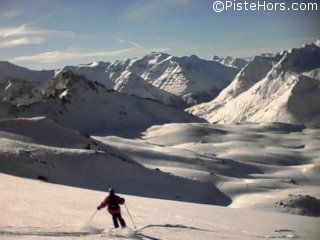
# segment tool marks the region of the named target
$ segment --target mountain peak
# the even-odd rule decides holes
[[[0,61],[0,65],[8,66],[12,66],[13,65],[14,66],[18,66],[8,61]]]
[[[143,57],[142,58],[142,59],[147,60],[157,60],[155,61],[159,62],[168,58],[172,56],[166,53],[158,52],[153,52]]]
[[[3,71],[15,71],[20,70],[29,71],[33,71],[31,70],[30,70],[24,67],[16,65],[8,61],[0,61],[0,70]]]
[[[44,70],[40,71],[27,69],[27,68],[16,65],[8,61],[0,61],[0,81],[5,81],[9,79],[12,80],[17,80],[22,81],[20,80],[31,82],[41,82],[49,79],[53,76],[54,72],[55,71],[49,70]]]
[[[99,61],[93,61],[92,63],[80,65],[77,67],[90,67],[95,68],[93,67],[103,68],[107,68],[110,64],[109,62]]]
[[[248,61],[242,58],[232,57],[233,56],[228,56],[224,58],[218,57],[220,56],[215,55],[212,60],[216,62],[222,63],[221,64],[229,67],[233,67],[238,69],[242,69],[244,66],[248,64]]]

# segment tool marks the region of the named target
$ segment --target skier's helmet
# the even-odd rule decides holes
[[[110,188],[109,187],[109,191],[110,195],[114,195],[115,193],[114,189]]]

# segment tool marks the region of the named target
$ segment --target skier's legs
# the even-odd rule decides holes
[[[125,228],[126,226],[126,224],[124,220],[121,215],[121,212],[118,216],[118,218],[122,228]]]
[[[117,217],[117,214],[112,214],[113,223],[115,228],[118,228],[119,226],[117,219],[118,215]]]

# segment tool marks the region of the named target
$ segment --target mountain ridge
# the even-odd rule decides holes
[[[256,72],[249,71],[252,64],[256,64],[258,59],[263,59],[258,57],[250,63],[242,70],[231,84],[215,99],[210,102],[191,107],[188,111],[193,114],[204,118],[210,122],[219,123],[260,122],[281,122],[299,124],[320,127],[320,113],[317,106],[320,101],[320,80],[319,76],[320,58],[320,49],[317,43],[307,44],[300,48],[294,48],[284,52],[280,55],[270,58],[265,58],[266,64],[259,64],[262,68],[255,77]],[[234,94],[239,86],[244,85],[245,79],[255,79],[241,89],[238,93]],[[246,78],[241,78],[243,73],[250,73]],[[257,70],[257,66],[253,69]]]
[[[65,72],[61,75],[50,80],[49,87],[43,100],[26,105],[18,106],[7,106],[9,109],[4,108],[3,117],[23,117],[28,118],[40,116],[45,116],[57,122],[63,126],[67,127],[90,134],[122,134],[126,135],[135,134],[152,125],[173,122],[202,122],[204,121],[183,111],[175,108],[155,101],[132,96],[112,90],[108,89],[103,85],[97,82],[90,81],[81,75],[77,75],[71,72]]]

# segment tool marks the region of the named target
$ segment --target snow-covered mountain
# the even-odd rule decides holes
[[[206,61],[195,56],[185,57],[176,57],[163,53],[152,53],[141,58],[135,59],[129,59],[122,61],[116,61],[112,64],[99,62],[87,65],[75,66],[68,66],[57,72],[56,76],[66,71],[71,71],[77,74],[83,75],[90,80],[99,82],[103,84],[108,88],[113,88],[118,91],[121,91],[141,97],[147,97],[171,105],[178,107],[185,105],[192,105],[206,101],[214,97],[225,87],[231,82],[239,70],[233,67],[226,66],[214,61]],[[172,94],[182,99],[185,103],[183,104]]]
[[[4,61],[0,61],[0,102],[10,102],[18,105],[29,104],[29,103],[41,100],[43,95],[43,86],[47,80],[53,77],[54,71],[48,70],[40,71],[30,70],[26,68],[15,65],[11,63]]]
[[[18,66],[6,61],[0,61],[0,81],[3,81],[9,78],[13,79],[17,79],[24,80],[32,82],[40,82],[44,80],[46,80],[53,76],[54,72],[53,70],[41,70],[43,71],[32,70],[22,67]]]
[[[98,134],[121,134],[129,135],[138,132],[152,125],[171,122],[199,122],[201,120],[173,107],[161,104],[153,100],[143,99],[138,97],[120,93],[106,88],[101,84],[87,80],[82,76],[73,74],[72,72],[65,72],[60,76],[56,77],[51,80],[45,94],[46,98],[39,102],[36,102],[26,106],[13,106],[7,111],[8,117],[26,117],[45,116],[56,121],[62,125],[82,132]]]
[[[133,73],[124,71],[116,80],[115,84],[113,89],[119,92],[131,94],[144,98],[153,99],[165,104],[173,106],[180,109],[184,109],[188,106],[182,99],[175,95],[171,93],[158,88],[151,84],[146,81],[137,75]]]
[[[195,106],[187,110],[191,113],[204,118],[211,122],[223,123],[242,122],[280,122],[304,124],[312,126],[320,126],[320,77],[319,73],[320,69],[320,46],[319,41],[298,49],[293,49],[271,58],[257,57],[240,72],[232,83],[213,101]]]
[[[209,61],[201,59],[196,56],[184,57],[176,57],[163,53],[152,53],[141,58],[122,61],[117,61],[110,65],[107,70],[110,75],[110,79],[114,81],[121,76],[122,72],[129,72],[139,76],[147,82],[163,90],[171,93],[182,98],[188,105],[192,105],[206,101],[214,97],[225,87],[232,81],[238,70],[234,68],[225,66],[219,63],[213,61]]]
[[[276,56],[278,54],[270,53],[263,53],[259,55],[259,56],[263,57],[267,57],[271,58]]]
[[[206,118],[207,114],[216,110],[225,105],[229,101],[237,97],[237,96],[251,88],[252,86],[266,76],[267,74],[280,58],[280,56],[273,58],[268,58],[264,57],[256,56],[245,68],[240,71],[230,85],[225,88],[217,97],[210,102],[197,105],[187,110],[200,117]]]
[[[170,93],[160,89],[147,82],[143,79],[137,75],[133,73],[125,71],[115,78],[116,77],[112,77],[113,73],[108,72],[108,66],[111,64],[107,62],[100,62],[98,63],[94,62],[86,65],[72,66],[67,66],[60,70],[55,72],[55,76],[58,76],[65,72],[70,71],[79,75],[82,75],[89,80],[98,82],[104,85],[106,88],[111,89],[131,95],[135,95],[143,98],[147,98],[155,100],[163,103],[169,105],[182,109],[186,108],[187,104],[183,100],[176,96]]]
[[[228,56],[224,58],[222,58],[218,56],[214,56],[212,60],[220,63],[226,66],[233,67],[240,69],[241,69],[247,65],[248,63],[248,61],[242,58],[239,58]]]
[[[105,62],[99,61],[101,62],[93,62],[89,64],[84,64],[76,66],[65,66],[63,69],[56,71],[55,76],[58,76],[65,72],[71,71],[72,72],[79,75],[83,75],[86,79],[93,81],[96,81],[104,85],[105,85],[106,88],[111,89],[113,88],[114,84],[108,77],[108,75],[106,71],[107,67],[111,64],[109,62]]]

